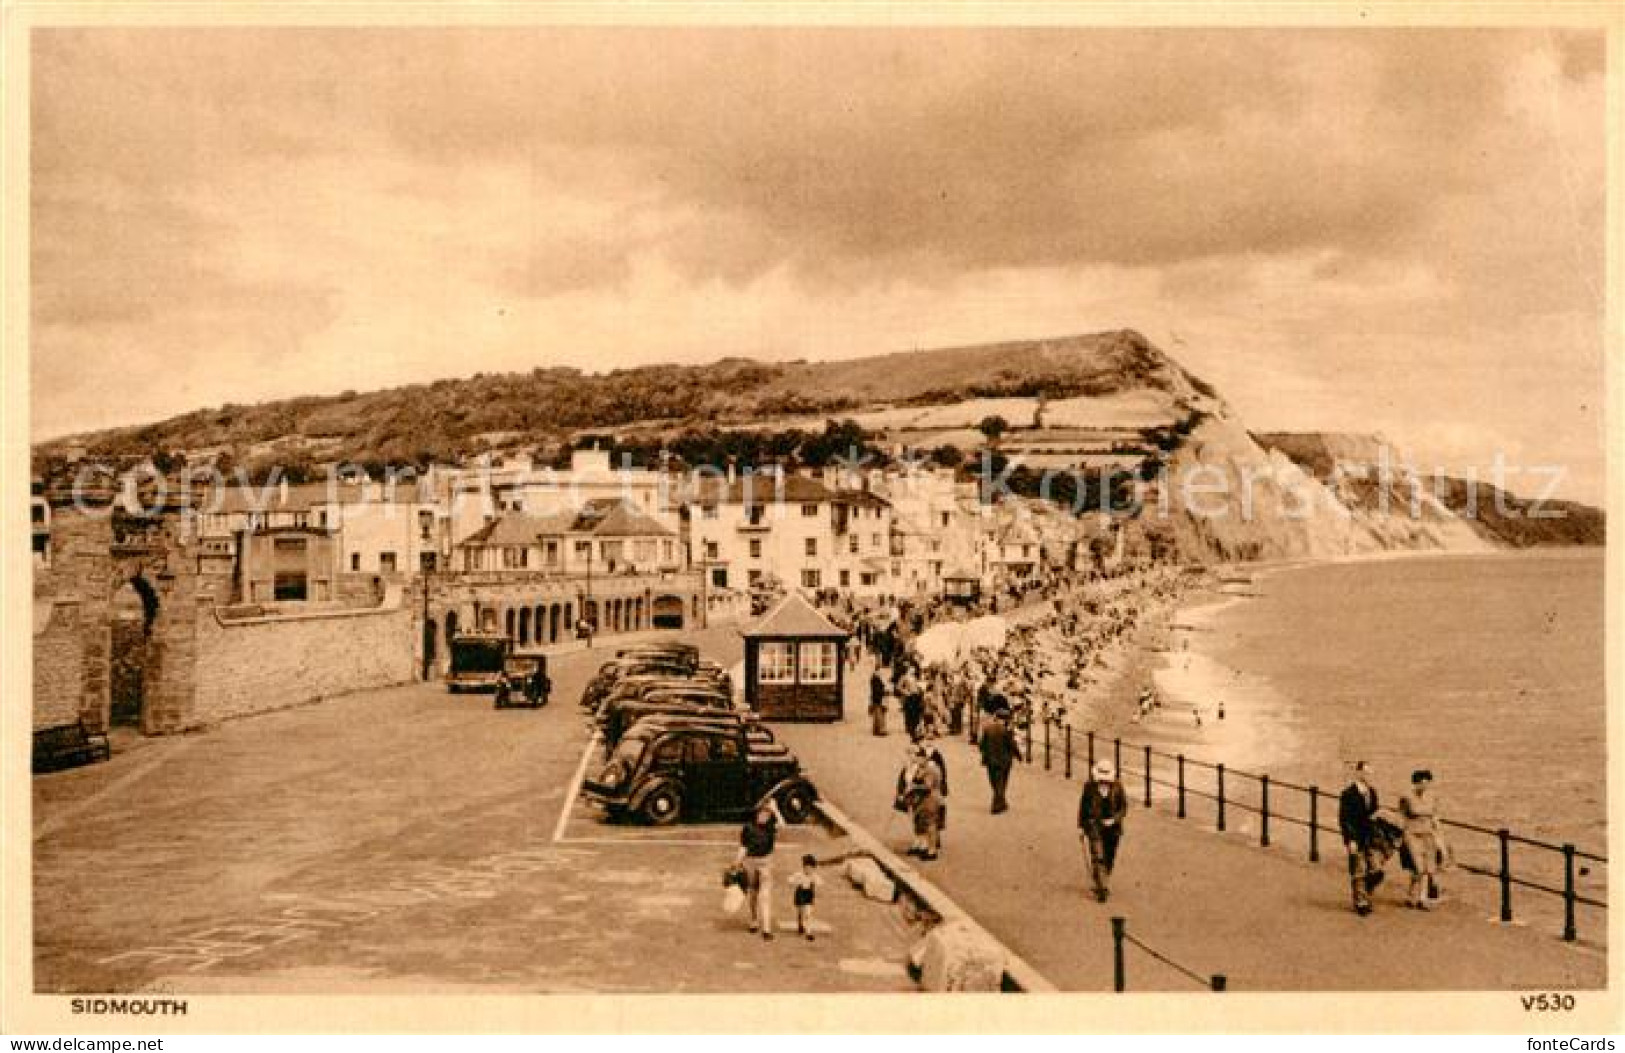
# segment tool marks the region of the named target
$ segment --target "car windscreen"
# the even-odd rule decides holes
[[[454,643],[452,651],[452,672],[499,672],[503,668],[504,650],[501,644],[483,643]]]

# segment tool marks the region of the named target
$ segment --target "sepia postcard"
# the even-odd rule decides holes
[[[1611,5],[1377,7],[1267,6],[8,5],[4,7],[4,929],[0,1028],[12,1033],[483,1032],[1613,1032],[1622,1025],[1609,861],[1617,829],[1620,561],[1605,539],[1618,496],[1621,13]]]

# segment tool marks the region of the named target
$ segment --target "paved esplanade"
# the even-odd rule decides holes
[[[493,710],[490,695],[449,695],[441,684],[409,684],[231,722],[203,734],[145,739],[107,763],[34,779],[35,986],[45,992],[164,990],[181,994],[341,992],[908,992],[916,988],[903,967],[914,933],[903,912],[871,902],[831,875],[819,900],[819,917],[832,931],[815,942],[785,938],[769,943],[746,933],[743,919],[722,914],[719,875],[737,849],[737,823],[655,829],[607,824],[568,796],[588,743],[579,692],[593,670],[624,638],[601,638],[598,652],[561,655],[553,662],[554,700],[542,710]],[[836,855],[844,846],[811,824],[784,831],[775,898],[780,921],[790,918],[789,868],[802,851]],[[726,660],[738,654],[737,635],[720,629],[689,636]]]
[[[1160,808],[1145,809],[1129,781],[1131,805],[1109,903],[1096,903],[1090,891],[1076,828],[1077,803],[1084,773],[1081,761],[1067,782],[1058,757],[1051,772],[1038,763],[1018,766],[1011,779],[1009,813],[991,817],[989,788],[975,749],[959,737],[942,740],[951,789],[942,857],[917,869],[1062,990],[1111,990],[1113,975],[1110,917],[1125,916],[1129,932],[1199,974],[1226,973],[1232,990],[1511,989],[1600,988],[1606,981],[1604,952],[1595,946],[1565,944],[1548,924],[1503,926],[1487,920],[1494,898],[1476,889],[1424,913],[1404,908],[1405,878],[1396,863],[1370,917],[1353,914],[1336,830],[1321,836],[1328,861],[1312,864],[1285,848],[1263,849],[1246,833],[1217,834],[1205,819],[1178,820]],[[778,725],[775,731],[797,751],[823,794],[899,853],[909,845],[909,819],[891,808],[907,741],[894,706],[889,737],[871,736],[865,711],[868,662],[849,678],[845,723],[826,725]],[[1127,961],[1128,990],[1196,991],[1195,984],[1132,948]],[[1477,880],[1447,873],[1447,882]]]

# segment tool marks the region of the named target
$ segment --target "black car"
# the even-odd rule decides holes
[[[607,704],[601,715],[600,726],[607,748],[613,749],[626,730],[643,717],[664,713],[709,715],[714,713],[752,715],[752,711],[735,705],[730,697],[698,686],[658,686],[634,698],[618,699]]]
[[[598,777],[583,783],[584,794],[604,807],[610,818],[636,817],[655,825],[669,825],[682,820],[743,818],[766,800],[774,800],[787,822],[800,823],[811,817],[818,792],[802,774],[797,758],[781,744],[732,722],[670,723],[658,719],[639,722],[620,742]]]
[[[546,655],[532,653],[516,653],[508,656],[504,662],[500,679],[497,685],[494,700],[494,708],[524,707],[537,708],[546,705],[550,698],[551,683],[548,676]]]

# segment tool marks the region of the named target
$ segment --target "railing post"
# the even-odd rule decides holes
[[[1114,991],[1120,993],[1126,991],[1125,950],[1124,946],[1126,919],[1122,917],[1112,917],[1111,922],[1114,950]]]
[[[1269,777],[1266,773],[1260,777],[1260,787],[1261,791],[1260,808],[1261,819],[1260,840],[1261,848],[1270,846],[1269,823],[1270,814],[1269,807]]]
[[[1051,770],[1051,729],[1050,722],[1046,719],[1044,726],[1044,733],[1043,735],[1044,743],[1045,771]]]
[[[1563,844],[1565,874],[1564,887],[1564,923],[1563,940],[1573,943],[1577,938],[1577,931],[1575,915],[1576,900],[1575,883],[1575,846],[1571,844]]]
[[[1115,737],[1114,742],[1113,767],[1118,777],[1121,778],[1123,772],[1122,757],[1122,741],[1120,737]]]
[[[1153,751],[1151,745],[1145,745],[1144,750],[1144,803],[1146,807],[1152,806],[1152,773]]]
[[[1510,857],[1510,833],[1505,827],[1497,830],[1499,844],[1500,911],[1500,921],[1507,924],[1513,920]]]
[[[1222,832],[1226,829],[1225,816],[1225,766],[1220,763],[1216,765],[1217,783],[1216,803],[1217,807],[1217,830]]]
[[[1029,709],[1026,721],[1025,738],[1026,742],[1025,757],[1026,761],[1030,766],[1033,762],[1033,751],[1032,718],[1030,708]]]
[[[1182,819],[1186,817],[1185,759],[1182,753],[1177,756],[1177,817]]]
[[[1225,992],[1227,989],[1227,978],[1225,974],[1212,974],[1210,982],[1212,992]]]
[[[1065,778],[1069,780],[1072,778],[1072,727],[1070,723],[1064,725],[1064,739],[1065,755],[1064,760]]]
[[[1091,731],[1087,733],[1087,768],[1092,772],[1096,759],[1096,754],[1095,733]]]
[[[1311,862],[1318,862],[1320,858],[1318,846],[1318,802],[1320,794],[1317,786],[1311,785],[1309,789],[1310,800],[1309,817],[1309,858]]]

